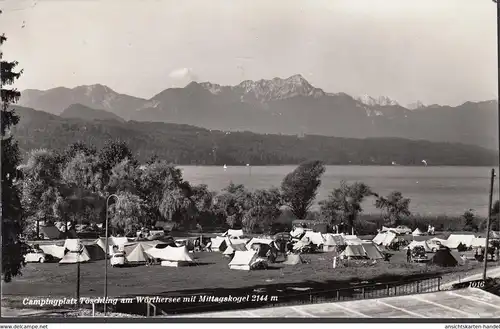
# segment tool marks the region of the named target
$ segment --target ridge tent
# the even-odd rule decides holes
[[[300,255],[301,254],[295,254],[291,253],[293,254],[288,254],[286,260],[281,264],[288,265],[294,265],[301,264],[305,263],[305,262]]]
[[[107,251],[109,255],[110,246],[111,247],[113,246],[113,242],[111,238],[112,237],[108,237],[108,248],[106,248],[105,243],[106,243],[105,238],[101,237],[97,239],[93,242],[93,243],[97,245],[105,252]]]
[[[364,242],[355,235],[342,235],[342,237],[344,240],[346,245],[360,245]]]
[[[63,232],[60,231],[56,226],[52,225],[48,225],[46,226],[40,226],[39,229],[40,236],[43,236],[43,239],[48,240],[54,240],[63,238]]]
[[[223,255],[228,256],[229,256],[233,254],[237,251],[247,251],[246,246],[243,244],[231,244],[231,245],[227,247],[225,251],[224,250]]]
[[[79,239],[66,239],[64,245],[65,250],[68,250],[64,256],[58,263],[63,264],[78,263],[90,261],[90,257],[86,248]]]
[[[305,232],[305,230],[301,227],[295,227],[290,233],[290,234],[292,237],[293,238],[300,238]]]
[[[450,249],[446,247],[442,248],[440,248],[435,254],[431,261],[433,264],[444,267],[453,267],[458,265],[458,262],[455,258],[450,252]]]
[[[224,252],[227,247],[227,243],[225,238],[221,237],[217,237],[215,238],[211,238],[211,250],[214,251],[219,252],[217,251]]]
[[[413,249],[418,246],[422,246],[425,250],[425,252],[432,252],[432,248],[428,245],[426,241],[416,241],[414,240],[407,246],[411,249]]]
[[[253,248],[251,247],[255,244],[261,244],[271,246],[275,245],[274,244],[274,240],[265,238],[252,238],[246,245],[246,249],[249,250]]]
[[[250,270],[256,265],[258,257],[257,256],[257,252],[253,250],[249,250],[247,251],[236,251],[234,256],[232,260],[228,265],[230,269],[239,270]]]
[[[373,260],[383,259],[384,257],[381,251],[373,242],[369,241],[370,242],[366,241],[368,242],[363,242],[361,246],[362,246],[365,252],[367,257]]]
[[[456,249],[460,243],[461,243],[467,247],[471,247],[473,239],[476,237],[473,235],[455,234],[451,234],[446,241],[446,246],[451,249]]]
[[[243,230],[239,229],[241,230],[228,229],[223,235],[222,233],[222,237],[236,238],[240,238],[240,237],[244,236],[244,234]]]
[[[472,240],[471,245],[471,247],[475,248],[479,247],[483,247],[483,249],[486,245],[486,238],[476,238],[476,237]]]
[[[126,258],[129,263],[140,263],[147,262],[149,256],[146,254],[142,244],[138,243],[130,252],[131,253],[126,253]]]
[[[142,245],[141,246],[143,250],[147,250],[151,248],[155,247],[160,244],[162,244],[161,242],[155,241],[138,241],[140,242],[135,242],[129,243],[124,245],[124,248],[123,248],[126,254],[129,255],[133,250],[137,248],[138,245]]]
[[[379,232],[372,240],[375,244],[380,245],[384,242],[385,239],[387,234],[384,232]]]
[[[412,233],[413,236],[420,236],[424,233],[420,230],[419,230],[418,226]]]
[[[61,259],[63,258],[65,253],[65,249],[63,246],[51,245],[39,245],[40,249],[46,254],[53,256],[54,258]]]
[[[146,254],[153,258],[162,260],[161,266],[175,267],[184,266],[188,265],[194,261],[189,254],[186,247],[174,247],[168,246],[165,248],[160,249],[156,248],[151,248],[145,252]]]
[[[452,255],[459,265],[465,265],[466,261],[461,255],[458,251],[454,250],[450,250],[450,254]]]
[[[120,246],[122,246],[129,242],[128,238],[126,237],[111,237],[111,239],[113,243],[113,245]]]
[[[90,258],[93,261],[99,260],[103,260],[105,258],[105,254],[104,250],[102,250],[100,246],[96,244],[89,244],[91,245],[86,245],[85,248],[86,248]]]
[[[365,251],[362,245],[361,244],[359,245],[348,245],[345,250],[341,253],[341,257],[345,257],[348,259],[352,259],[367,258]]]
[[[337,250],[337,246],[341,246],[346,244],[341,234],[326,234],[322,237],[324,237],[323,252],[328,252]]]
[[[310,242],[311,242],[317,246],[323,245],[324,244],[324,240],[322,234],[318,232],[309,231],[305,231],[305,235],[300,239],[304,242],[306,238],[308,238]]]
[[[385,246],[389,246],[390,245],[398,240],[397,238],[397,234],[391,231],[390,231],[386,233],[384,239],[381,244],[381,245]]]

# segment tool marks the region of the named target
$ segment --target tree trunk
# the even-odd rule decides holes
[[[36,223],[36,239],[39,239],[40,238],[39,229],[39,222],[40,222],[37,218]]]

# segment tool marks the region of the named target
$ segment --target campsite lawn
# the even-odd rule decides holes
[[[404,252],[395,253],[390,263],[385,262],[358,264],[351,264],[347,267],[332,269],[332,256],[328,253],[301,255],[308,263],[293,266],[289,265],[272,264],[270,269],[264,270],[247,271],[229,270],[228,265],[229,261],[220,253],[199,253],[195,255],[198,265],[178,268],[155,266],[143,266],[120,268],[108,268],[108,296],[143,295],[179,295],[201,290],[208,292],[218,289],[230,289],[281,284],[307,286],[308,282],[312,285],[316,282],[338,282],[350,280],[358,282],[371,280],[381,276],[400,277],[415,274],[433,274],[451,272],[463,272],[481,268],[481,264],[473,262],[467,265],[454,268],[443,268],[422,264],[406,264]],[[42,264],[28,264],[23,270],[23,275],[14,279],[11,283],[3,283],[3,295],[7,300],[21,298],[29,296],[74,297],[76,289],[76,264],[60,265],[56,263],[46,263]],[[98,261],[81,264],[81,296],[98,297],[103,296],[104,286],[104,261]]]

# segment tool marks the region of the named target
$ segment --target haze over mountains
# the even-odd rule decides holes
[[[299,74],[285,79],[277,78],[270,80],[244,81],[235,86],[223,86],[208,82],[192,82],[183,88],[168,88],[148,100],[118,93],[103,85],[81,86],[72,89],[60,87],[45,91],[33,90],[23,90],[19,105],[59,115],[75,104],[80,104],[80,109],[71,108],[71,118],[91,119],[95,114],[97,119],[114,119],[111,114],[127,120],[187,124],[205,128],[229,131],[251,131],[257,133],[288,134],[306,134],[353,138],[394,137],[428,141],[470,144],[492,149],[498,149],[497,126],[497,101],[468,102],[456,107],[436,105],[426,106],[419,102],[403,107],[396,101],[384,96],[375,98],[367,95],[353,97],[344,93],[329,93],[312,85]],[[93,112],[84,106],[96,110],[104,110],[111,113]]]

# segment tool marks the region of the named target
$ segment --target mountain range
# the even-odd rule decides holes
[[[234,132],[206,129],[188,125],[154,122],[144,122],[117,120],[104,113],[98,113],[99,119],[77,118],[69,116],[67,110],[63,116],[23,107],[15,106],[14,108],[20,119],[18,124],[9,131],[15,136],[25,161],[30,150],[44,148],[62,151],[75,142],[80,141],[93,145],[98,149],[102,148],[107,140],[121,140],[126,142],[138,160],[144,162],[154,155],[179,165],[246,165],[282,165],[297,164],[305,160],[316,159],[332,165],[388,165],[392,164],[422,166],[424,158],[428,165],[449,165],[488,166],[498,163],[497,152],[475,146],[449,143],[440,143],[394,138],[353,139],[313,135],[307,135],[302,137],[276,134],[258,134],[250,132]],[[88,111],[87,106],[72,106],[73,110]]]
[[[209,129],[228,131],[250,131],[261,134],[318,135],[352,138],[401,138],[439,142],[470,144],[494,150],[498,148],[497,101],[468,102],[456,107],[436,105],[426,106],[420,102],[405,107],[388,97],[371,97],[367,95],[356,97],[343,93],[329,93],[312,85],[299,74],[285,79],[275,78],[270,80],[244,81],[234,86],[223,86],[209,82],[192,82],[183,88],[169,88],[148,99],[144,99],[118,93],[103,85],[81,86],[72,89],[60,87],[44,91],[36,90],[23,90],[19,105],[63,116],[68,115],[67,109],[79,103],[81,114],[73,107],[70,112],[72,118],[92,119],[91,111],[82,107],[109,112],[110,114],[101,113],[95,118],[102,119],[113,114],[127,121],[156,122],[186,124]]]

